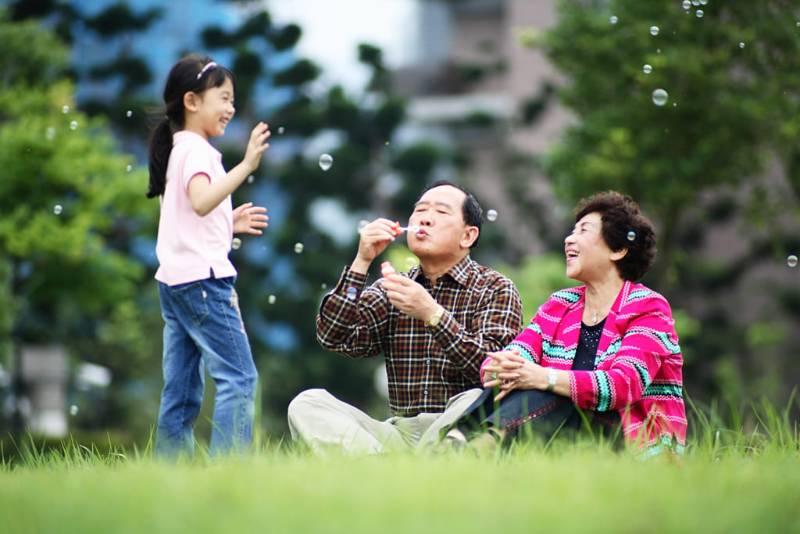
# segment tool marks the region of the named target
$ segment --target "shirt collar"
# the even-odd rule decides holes
[[[460,285],[463,286],[467,286],[469,282],[471,273],[474,269],[475,262],[467,255],[447,271],[444,276],[448,276]],[[420,266],[417,266],[409,272],[409,277],[416,280],[423,272]]]

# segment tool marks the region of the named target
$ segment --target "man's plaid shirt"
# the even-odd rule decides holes
[[[396,415],[412,416],[422,412],[442,412],[449,398],[470,388],[481,387],[479,369],[486,352],[502,350],[522,330],[522,309],[518,292],[511,281],[497,272],[475,262],[467,256],[439,279],[433,288],[418,266],[409,271],[407,275],[422,285],[446,311],[437,327],[429,327],[422,321],[403,314],[391,305],[379,281],[367,287],[365,275],[352,272],[346,268],[336,287],[322,301],[316,323],[317,339],[323,348],[356,358],[385,355],[391,411]]]

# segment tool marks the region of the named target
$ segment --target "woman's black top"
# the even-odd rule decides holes
[[[592,326],[581,323],[581,328],[579,340],[572,366],[572,370],[594,370],[595,366],[595,358],[600,338],[602,334],[605,318],[597,324]]]

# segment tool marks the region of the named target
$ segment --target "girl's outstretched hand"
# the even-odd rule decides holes
[[[268,124],[260,121],[253,129],[250,136],[243,162],[249,167],[251,172],[256,170],[259,165],[263,154],[270,145],[266,142],[271,135]]]
[[[260,235],[263,233],[261,229],[268,227],[268,218],[266,207],[254,206],[251,201],[241,205],[233,210],[233,219],[234,223],[233,230],[234,234],[243,233],[254,235]]]

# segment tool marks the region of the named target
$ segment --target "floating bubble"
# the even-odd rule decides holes
[[[79,412],[79,406],[72,404],[69,409],[69,414],[72,416],[76,416]]]
[[[656,51],[657,54],[661,54],[661,50],[659,47]]]
[[[330,169],[333,163],[333,157],[329,154],[325,153],[320,156],[319,161],[319,165],[322,170],[326,171]]]
[[[700,5],[706,5],[708,2],[708,0],[699,0]]]
[[[55,204],[53,208],[53,213],[58,216],[59,215],[61,215],[63,211],[63,207],[59,204]]]
[[[132,110],[127,110],[126,112],[126,116],[127,118],[131,118],[133,114]]]
[[[698,0],[691,0],[691,4],[694,6],[698,6],[700,5],[700,1]]]
[[[74,121],[74,120],[70,122],[70,129],[72,130],[76,130],[78,126],[78,125],[77,121]]]
[[[55,138],[56,133],[56,129],[53,127],[48,127],[46,131],[46,138],[51,141]]]
[[[635,241],[636,237],[636,233],[632,230],[627,233],[627,240],[631,242]]]
[[[126,172],[131,172],[133,167],[131,166],[133,165],[128,164],[126,167]]]
[[[609,20],[610,24],[614,25],[617,24],[618,20],[618,17],[613,15],[609,17]]]
[[[328,289],[327,288],[327,284],[326,283],[322,283],[321,285],[321,289],[324,290]]]
[[[275,304],[276,300],[276,296],[271,294],[272,295],[269,295],[267,300],[269,305]]]
[[[283,135],[285,130],[286,129],[282,126],[280,126],[279,128],[278,126],[277,132],[279,135]]]
[[[690,9],[692,4],[690,0],[683,0],[682,5],[682,6],[684,10],[688,10]]]
[[[795,268],[798,264],[798,257],[795,255],[789,255],[787,258],[787,265],[791,268]]]
[[[231,247],[233,250],[237,250],[241,247],[242,243],[241,239],[239,238],[233,238],[231,243]]]
[[[654,90],[652,94],[652,100],[655,105],[660,106],[664,106],[667,102],[669,94],[663,89],[659,88]]]
[[[247,179],[247,183],[250,184],[252,184],[253,183],[255,179],[253,175],[249,175]]]
[[[739,42],[739,48],[741,49],[745,48],[746,45],[745,42],[741,41],[743,42]]]
[[[68,114],[70,110],[70,108],[68,105],[64,105],[62,108],[62,113],[64,114]]]
[[[346,293],[347,299],[352,300],[356,300],[358,292],[356,288],[351,286],[347,288]]]
[[[653,26],[650,27],[649,31],[652,36],[656,36],[658,35],[660,30],[658,26],[653,25]]]
[[[703,10],[702,9],[698,9],[695,14],[697,18],[703,18],[704,14]]]
[[[797,21],[796,23],[796,27],[800,27],[800,21]]]
[[[294,251],[296,254],[300,254],[303,252],[304,248],[304,247],[303,243],[297,242],[299,243],[295,243],[294,247]]]
[[[487,220],[491,222],[495,222],[497,220],[498,214],[496,210],[492,209],[491,209],[487,211]]]
[[[416,257],[412,256],[410,256],[405,259],[405,267],[407,271],[408,271],[414,268],[418,265],[418,261]]]
[[[360,233],[363,229],[365,226],[369,224],[369,221],[365,220],[360,220],[358,224],[358,232]]]
[[[645,64],[642,69],[645,74],[650,74],[652,71],[652,66],[649,64]]]

